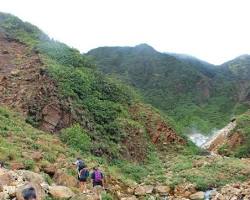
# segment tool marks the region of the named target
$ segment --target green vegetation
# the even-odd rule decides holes
[[[236,131],[240,132],[242,135],[243,139],[243,143],[234,150],[234,155],[237,157],[250,157],[250,115],[249,111],[244,114],[240,115],[237,119],[237,124]]]
[[[74,148],[79,151],[82,151],[82,153],[85,153],[89,151],[91,147],[91,140],[89,136],[84,131],[80,126],[81,125],[76,124],[69,128],[62,130],[60,137],[64,143],[73,148]]]
[[[79,51],[71,48],[64,44],[50,39],[41,31],[32,25],[29,29],[29,23],[24,23],[14,16],[2,14],[0,26],[1,30],[10,37],[18,40],[26,44],[30,49],[30,53],[34,52],[38,53],[42,63],[44,64],[43,69],[46,74],[56,83],[58,95],[60,100],[74,117],[74,121],[79,124],[61,131],[61,140],[69,146],[74,148],[79,151],[84,152],[89,152],[95,155],[107,157],[110,160],[120,160],[123,162],[124,158],[122,153],[128,151],[126,145],[121,144],[125,142],[129,143],[131,132],[138,130],[138,127],[145,130],[143,121],[139,123],[132,117],[129,109],[131,105],[135,104],[139,99],[135,92],[129,87],[114,79],[108,78],[100,72],[96,71],[94,65],[89,61],[88,57],[81,55]],[[35,126],[39,126],[39,119],[33,116],[28,116],[26,121]],[[150,141],[146,139],[140,142],[144,152],[149,151]],[[51,155],[44,155],[48,162],[53,162],[57,157]],[[38,144],[32,144],[33,148],[39,149]],[[143,131],[143,136],[149,134]],[[32,167],[30,163],[26,163],[28,166]],[[145,157],[145,163],[149,159]]]
[[[40,122],[30,115],[25,122],[21,117],[0,106],[0,160],[4,160],[8,166],[17,163],[23,164],[26,169],[35,170],[36,165],[41,169],[58,162],[66,171],[68,175],[75,175],[75,171],[69,167],[76,156],[83,155],[90,168],[99,163],[107,176],[111,175],[120,181],[131,184],[135,181],[151,184],[158,182],[173,186],[187,181],[196,184],[197,189],[205,189],[247,179],[250,175],[246,173],[248,165],[236,158],[214,159],[198,156],[201,151],[190,142],[185,145],[172,144],[152,145],[149,135],[154,133],[159,122],[164,128],[173,127],[175,123],[177,130],[185,131],[187,127],[196,127],[207,132],[213,127],[221,127],[228,121],[233,113],[241,114],[249,106],[238,102],[232,97],[234,85],[227,79],[219,79],[225,75],[213,71],[213,67],[209,65],[197,71],[199,64],[195,63],[195,67],[191,67],[192,63],[181,61],[170,55],[160,54],[149,47],[144,45],[133,48],[121,48],[114,48],[111,58],[105,49],[100,51],[101,61],[96,62],[98,66],[103,66],[103,71],[110,74],[115,74],[115,78],[107,77],[95,69],[95,65],[84,55],[62,43],[51,40],[37,28],[10,15],[0,14],[0,30],[6,33],[10,38],[18,40],[26,44],[31,52],[39,53],[45,72],[56,84],[61,103],[67,102],[69,111],[74,117],[75,124],[60,131],[60,137],[40,131],[29,125],[38,126]],[[239,117],[238,130],[242,130],[244,137],[249,138],[249,115],[247,114]],[[141,103],[140,98],[133,89],[116,80],[117,77],[135,87],[142,95],[145,101],[157,106],[160,111]],[[238,157],[249,154],[249,144],[248,143],[235,152]],[[34,161],[31,156],[35,152],[43,152],[43,157],[38,161]],[[109,194],[103,194],[103,199],[113,199]],[[44,174],[47,181],[51,183],[52,179]],[[209,95],[202,92],[209,88]],[[162,113],[170,116],[163,116]],[[196,162],[203,162],[197,165]]]
[[[237,124],[236,128],[232,131],[228,141],[227,141],[222,145],[219,147],[218,152],[218,153],[222,155],[227,156],[242,158],[250,157],[250,115],[249,111],[239,116],[236,119]],[[230,140],[232,140],[236,142],[234,145],[230,144]],[[237,140],[239,141],[237,144]],[[233,138],[234,136],[234,140]]]
[[[65,147],[57,138],[50,134],[46,134],[36,129],[24,122],[20,116],[7,110],[6,108],[0,107],[0,160],[4,161],[8,164],[15,163],[22,163],[26,169],[34,169],[35,164],[34,160],[31,159],[31,155],[35,152],[43,152],[44,155],[42,160],[38,163],[36,165],[46,166],[50,163],[54,163],[57,158],[64,154],[67,159],[73,159],[72,155],[76,155],[77,152],[75,152]],[[55,159],[51,159],[52,156]]]
[[[10,37],[17,39],[22,42],[32,47],[33,47],[38,44],[40,40],[43,40],[44,41],[49,39],[48,36],[41,32],[38,28],[27,22],[23,22],[23,21],[15,17],[10,14],[5,14],[0,12],[0,31],[5,33]]]
[[[123,176],[119,178],[121,178],[125,180],[123,181],[129,180],[133,180],[140,183],[142,182],[150,184],[150,176],[154,183],[156,181],[161,182],[165,180],[164,175],[165,169],[163,164],[156,152],[152,149],[152,153],[149,153],[148,158],[143,164],[139,163],[133,163],[125,161],[119,160],[115,161],[110,167],[109,169],[112,173],[121,175]]]
[[[112,79],[106,77],[101,73],[96,71],[91,63],[86,56],[80,54],[79,50],[73,49],[62,43],[50,39],[37,28],[26,23],[11,15],[6,14],[2,14],[0,20],[0,29],[10,37],[23,42],[30,47],[30,52],[34,51],[39,53],[43,63],[45,72],[55,81],[58,87],[58,92],[60,99],[70,103],[69,111],[76,116],[76,120],[85,130],[81,131],[88,134],[92,141],[95,141],[91,148],[91,152],[99,152],[101,155],[105,154],[110,158],[116,158],[120,157],[120,148],[119,143],[124,139],[125,133],[121,123],[124,119],[131,120],[128,111],[129,106],[138,99],[132,89]],[[80,137],[73,129],[77,127],[63,131],[62,140],[66,142],[70,145],[75,145],[75,141],[80,139]],[[30,116],[25,120],[34,126],[38,126],[40,120]],[[76,138],[68,140],[70,134]],[[85,152],[88,147],[84,150],[83,147],[78,147]],[[81,139],[86,140],[86,137]]]
[[[247,164],[241,163],[239,159],[235,158],[217,158],[212,160],[203,157],[195,156],[179,156],[171,160],[170,164],[170,168],[173,173],[171,176],[167,176],[167,182],[174,187],[174,186],[187,181],[192,183],[196,185],[196,188],[203,191],[207,189],[221,186],[230,183],[239,181],[243,181],[247,180],[250,176],[250,174],[245,174],[244,170],[248,168]]]
[[[249,107],[243,103],[248,99],[242,99],[239,103],[237,95],[238,86],[237,80],[242,76],[233,77],[232,73],[226,65],[221,67],[214,66],[189,56],[174,54],[165,54],[157,52],[151,47],[145,44],[132,47],[103,47],[92,50],[87,54],[96,60],[96,64],[98,69],[111,76],[119,79],[137,89],[141,94],[146,102],[151,104],[163,112],[164,114],[173,118],[177,125],[178,130],[182,132],[188,132],[190,128],[195,128],[205,133],[210,133],[213,128],[220,128],[227,124],[230,119],[233,115],[240,114],[246,111]],[[245,71],[250,69],[250,65],[249,67],[243,67]],[[244,74],[244,70],[240,69],[241,74]]]

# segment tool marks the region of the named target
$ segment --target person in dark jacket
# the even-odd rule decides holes
[[[80,191],[84,192],[82,193],[87,193],[87,188],[86,184],[89,176],[89,171],[86,165],[79,173],[79,181]]]

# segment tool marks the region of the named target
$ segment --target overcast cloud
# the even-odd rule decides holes
[[[84,52],[100,46],[133,46],[140,43],[147,43],[159,51],[164,52],[172,52],[189,54],[215,64],[219,64],[235,57],[241,54],[250,54],[250,28],[249,24],[250,16],[250,0],[0,0],[0,11],[11,13],[26,21],[33,23],[54,39],[59,40]]]

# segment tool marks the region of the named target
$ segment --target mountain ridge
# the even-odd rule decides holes
[[[186,136],[177,131],[173,120],[151,105],[142,101],[142,97],[131,87],[98,71],[91,59],[65,44],[48,38],[40,29],[13,16],[0,13],[0,104],[0,160],[5,162],[5,167],[15,170],[26,169],[26,173],[38,176],[43,176],[49,189],[55,184],[68,186],[63,191],[71,189],[76,195],[69,200],[89,198],[88,194],[83,194],[78,187],[76,169],[72,164],[76,157],[82,157],[90,168],[99,165],[105,175],[107,191],[103,194],[103,199],[136,199],[156,197],[167,194],[171,199],[182,198],[188,198],[197,192],[204,194],[207,189],[223,186],[229,183],[242,182],[250,178],[249,163],[244,160],[233,158],[212,157],[189,141]],[[126,49],[132,58],[139,62],[130,68],[132,73],[136,68],[138,75],[133,74],[135,79],[144,83],[134,82],[146,90],[148,82],[152,93],[155,94],[155,86],[162,86],[158,78],[162,78],[165,85],[166,77],[180,76],[172,82],[166,82],[176,90],[171,91],[172,99],[173,104],[164,104],[172,110],[176,102],[185,103],[184,107],[187,111],[193,108],[192,101],[184,102],[181,97],[190,98],[194,93],[187,95],[186,91],[196,92],[193,87],[197,85],[197,79],[200,97],[212,95],[208,87],[213,82],[201,72],[197,72],[194,67],[190,69],[180,61],[171,56],[160,55],[156,52],[151,56],[153,49],[147,47],[145,52],[143,45],[135,50]],[[12,190],[20,187],[11,185],[16,181],[7,184],[9,190],[0,191],[0,199],[3,194],[5,199],[12,199],[16,197]],[[160,65],[167,60],[175,65],[165,72],[166,65],[162,65],[159,70],[155,63]],[[119,59],[128,60],[121,49],[114,64],[120,63]],[[224,106],[225,96],[218,108],[227,110],[229,105]],[[45,200],[53,200],[58,198],[46,193]],[[198,98],[194,101],[205,104],[207,99]],[[178,113],[185,115],[183,107],[179,107]],[[177,70],[184,70],[186,74],[180,74]],[[161,88],[159,91],[169,92],[168,89]],[[89,181],[88,188],[92,193],[92,187]],[[14,172],[8,169],[5,175]],[[3,179],[0,174],[0,186]],[[146,78],[139,76],[147,74]]]
[[[180,123],[182,128],[189,126],[194,122],[194,127],[198,124],[204,124],[197,128],[208,131],[214,127],[221,128],[229,121],[233,114],[237,114],[239,109],[243,105],[238,105],[238,102],[245,104],[248,100],[247,96],[249,91],[246,88],[244,91],[240,89],[232,70],[226,67],[226,63],[222,65],[218,66],[213,65],[206,62],[190,56],[175,54],[162,53],[155,51],[154,53],[145,55],[138,53],[136,47],[113,47],[97,48],[90,51],[86,54],[95,59],[97,67],[103,72],[109,75],[115,76],[140,91],[146,102],[152,104],[162,111],[179,121],[183,118],[192,118],[193,114],[187,113],[188,117],[182,115],[181,117],[174,113],[186,110],[185,105],[192,105],[193,111],[197,117],[201,118],[202,122],[198,119],[190,120],[186,119]],[[213,113],[218,113],[218,122],[220,118],[225,122],[218,124],[214,118]],[[223,104],[223,100],[229,108],[222,111],[219,104]],[[173,111],[173,108],[168,107],[170,104],[179,111]],[[206,120],[208,114],[210,119]],[[169,103],[163,104],[164,101]],[[210,104],[212,106],[212,112]]]

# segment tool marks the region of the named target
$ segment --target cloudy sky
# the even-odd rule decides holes
[[[250,28],[249,24],[250,16],[250,0],[0,0],[0,11],[11,13],[38,26],[51,37],[66,43],[71,46],[77,48],[82,52],[86,52],[91,49],[101,46],[133,46],[140,43],[147,43],[152,46],[157,50],[163,52],[172,52],[189,54],[215,64],[219,64],[242,54],[250,54]]]

